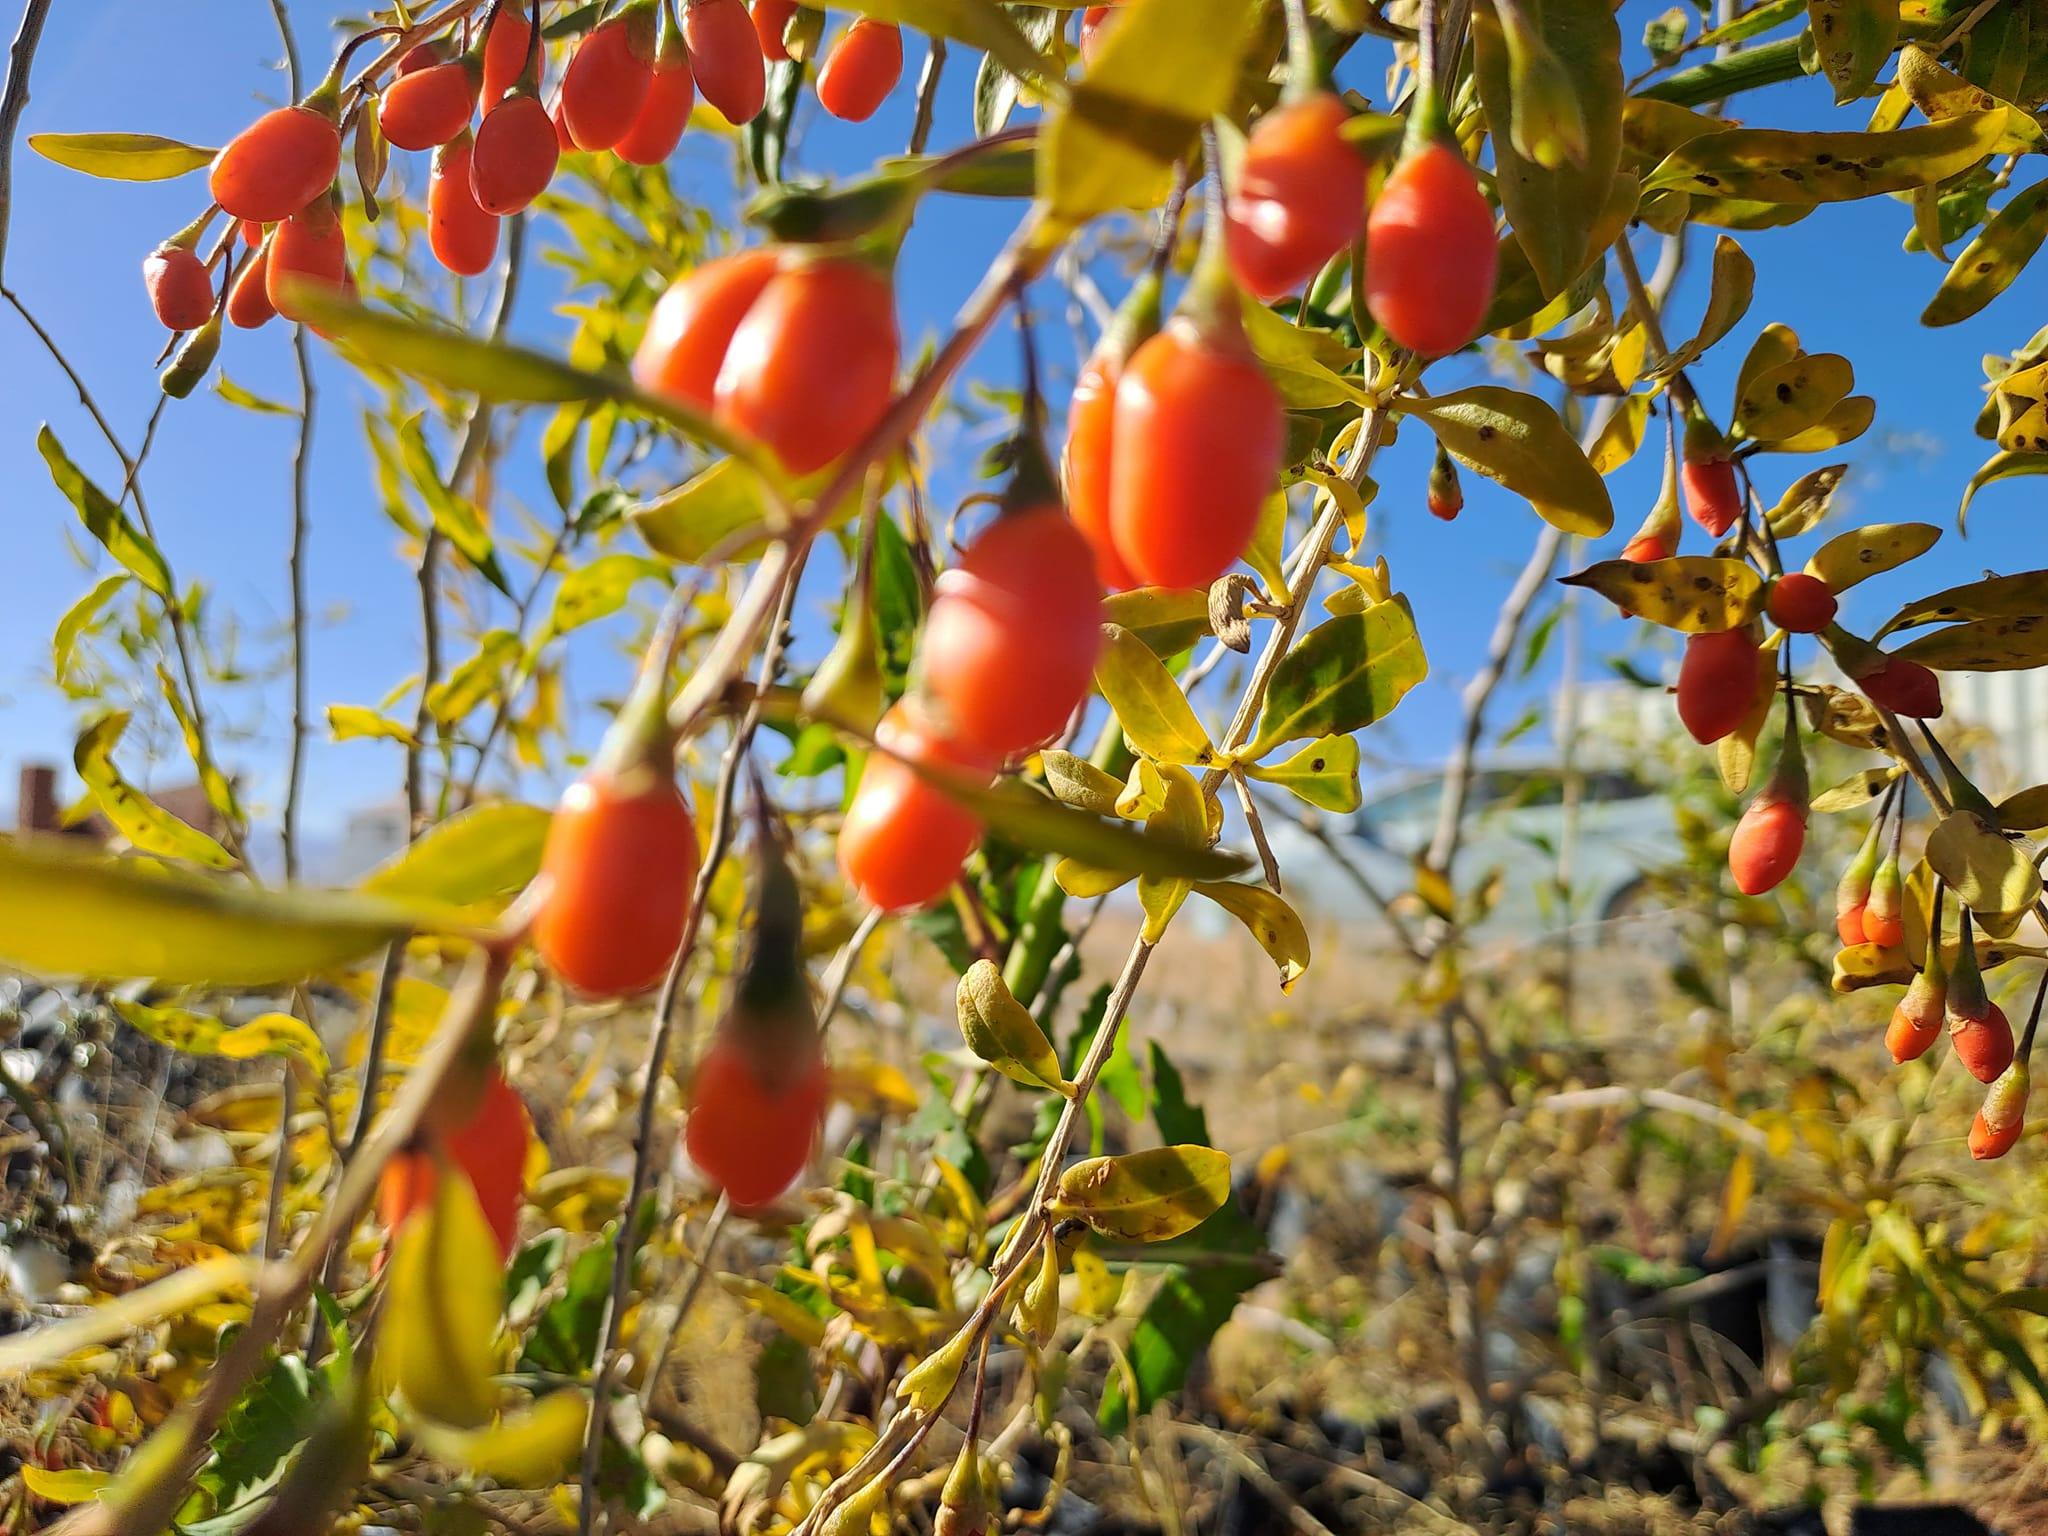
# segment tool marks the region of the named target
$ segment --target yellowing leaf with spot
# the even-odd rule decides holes
[[[490,1420],[498,1396],[493,1380],[503,1287],[494,1240],[469,1180],[461,1177],[438,1178],[431,1208],[399,1228],[387,1270],[378,1351],[380,1377],[418,1412],[460,1429],[476,1428]]]
[[[1974,912],[1997,919],[2026,911],[2042,895],[2042,878],[2022,847],[2010,841],[1972,812],[1957,811],[1944,818],[1927,839],[1926,860],[1933,870],[1945,879],[1954,895]]]
[[[1780,539],[1791,538],[1811,530],[1824,518],[1832,498],[1848,468],[1847,464],[1834,464],[1810,472],[1793,483],[1767,515],[1767,522],[1773,534]]]
[[[1806,571],[1822,580],[1837,594],[1870,577],[1898,567],[1926,552],[1941,536],[1940,528],[1920,523],[1876,524],[1845,532],[1824,544],[1807,562]]]
[[[1224,1152],[1204,1146],[1183,1145],[1155,1148],[1121,1156],[1092,1158],[1069,1167],[1060,1178],[1054,1209],[1058,1217],[1078,1219],[1102,1236],[1124,1241],[1153,1242],[1175,1238],[1198,1226],[1225,1203],[1230,1191],[1230,1160]]]
[[[1841,400],[1818,422],[1786,437],[1758,444],[1764,451],[1792,453],[1826,452],[1855,439],[1867,431],[1874,418],[1876,401],[1870,396],[1852,395]]]
[[[226,1030],[220,1037],[216,1047],[218,1054],[233,1059],[249,1059],[260,1056],[282,1055],[302,1063],[317,1081],[325,1080],[330,1067],[328,1053],[317,1033],[303,1020],[283,1012],[268,1012],[240,1026]]]
[[[531,1488],[544,1486],[558,1478],[582,1446],[590,1406],[582,1391],[556,1391],[521,1412],[505,1416],[482,1428],[460,1428],[417,1417],[407,1426],[415,1444],[436,1460],[474,1476],[487,1477],[507,1487]]]
[[[1159,658],[1137,637],[1117,624],[1104,625],[1104,648],[1096,669],[1096,684],[1114,711],[1127,739],[1138,752],[1164,763],[1205,764],[1213,755],[1213,746],[1184,694]]]
[[[233,881],[189,875],[133,859],[116,859],[77,849],[67,841],[0,839],[0,957],[40,976],[149,977],[170,983],[254,986],[302,979],[367,955],[422,922],[422,914],[394,903],[346,894],[259,888]]]
[[[1833,87],[1837,104],[1850,102],[1867,92],[1892,52],[1900,24],[1898,0],[1807,0],[1806,6],[1810,30],[1821,71]]]
[[[1654,368],[1651,377],[1661,379],[1689,366],[1730,331],[1748,310],[1754,292],[1755,272],[1753,261],[1729,235],[1717,235],[1712,264],[1708,302],[1697,332]]]
[[[1590,588],[1628,612],[1687,634],[1722,632],[1743,626],[1756,617],[1763,607],[1763,580],[1745,561],[1705,556],[1681,556],[1650,562],[1606,560],[1561,579],[1563,584]]]
[[[1104,602],[1105,618],[1140,638],[1156,655],[1172,656],[1211,631],[1206,592],[1198,589],[1145,587],[1109,595]]]
[[[1956,259],[1920,318],[1923,325],[1933,327],[1955,324],[1976,314],[2008,288],[2048,239],[2048,181],[2042,181],[2015,195],[1989,219]]]
[[[1234,883],[1201,882],[1193,888],[1238,918],[1278,966],[1282,993],[1290,992],[1310,962],[1309,937],[1300,917],[1283,897],[1265,887]]]
[[[1541,518],[1568,533],[1595,538],[1612,530],[1613,510],[1607,487],[1549,404],[1527,393],[1492,385],[1480,385],[1426,399],[1402,400],[1396,408],[1425,422],[1455,460],[1529,501]]]
[[[1249,0],[1134,0],[1118,9],[1115,25],[1104,30],[1102,47],[1063,107],[1054,110],[1039,131],[1037,187],[1054,218],[1074,223],[1117,209],[1155,207],[1167,194],[1174,163],[1188,153],[1203,123],[1229,106],[1245,52],[1255,33],[1256,6]]]
[[[112,1006],[122,1019],[143,1034],[173,1049],[199,1055],[219,1054],[219,1042],[227,1027],[217,1017],[176,1007],[154,1007],[127,999],[115,998]]]
[[[209,165],[220,151],[151,134],[115,132],[45,133],[29,135],[26,141],[35,152],[60,166],[98,178],[135,182],[169,180]]]
[[[1073,1086],[1065,1081],[1055,1050],[1030,1012],[1012,995],[999,970],[989,959],[977,960],[959,980],[956,998],[958,1022],[963,1038],[975,1055],[1005,1076],[1030,1087],[1048,1088],[1071,1096]]]
[[[1830,813],[1865,808],[1880,797],[1902,770],[1895,768],[1875,768],[1862,770],[1824,791],[1811,802],[1811,810],[1820,813]]]
[[[1354,735],[1340,735],[1317,738],[1284,760],[1269,764],[1246,764],[1243,769],[1247,776],[1278,785],[1318,809],[1341,814],[1356,810],[1362,801],[1359,779],[1360,748]]]
[[[2008,113],[2003,108],[1963,115],[1945,122],[1887,132],[1802,132],[1763,128],[1741,128],[1702,135],[1678,146],[1647,178],[1645,189],[1671,188],[1713,198],[1732,198],[1803,206],[1866,197],[1938,182],[1971,166],[1990,154],[2007,132]]]
[[[1802,354],[1761,373],[1737,394],[1733,423],[1737,433],[1765,443],[1791,438],[1822,421],[1848,394],[1854,383],[1853,368],[1848,359],[1838,354]]]
[[[126,780],[112,761],[112,751],[131,719],[127,712],[115,712],[102,717],[86,729],[74,747],[73,763],[102,813],[138,851],[177,859],[214,869],[232,869],[236,861],[216,840],[169,813]]]
[[[1983,672],[2029,670],[2048,663],[2048,616],[2027,617],[1977,621],[1933,631],[1904,645],[1894,654],[1934,669]]]
[[[1993,618],[2048,616],[2048,569],[1990,577],[1946,589],[1904,604],[1878,631],[1878,638],[1899,629],[1944,622],[1967,622]]]
[[[1255,740],[1241,756],[1249,763],[1284,741],[1349,734],[1385,717],[1427,673],[1427,663],[1407,600],[1398,597],[1356,613],[1335,616],[1300,639],[1274,670]]]
[[[465,906],[510,896],[535,877],[551,816],[547,811],[528,805],[507,802],[477,805],[429,828],[414,843],[363,879],[363,890],[386,897]]]

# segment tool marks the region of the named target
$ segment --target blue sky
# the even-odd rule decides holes
[[[1900,249],[1911,218],[1904,204],[1883,198],[1827,208],[1785,230],[1739,236],[1759,270],[1751,311],[1694,377],[1723,415],[1743,347],[1771,319],[1793,323],[1810,351],[1844,351],[1879,407],[1873,430],[1841,453],[1854,467],[1824,536],[1853,520],[1926,520],[1949,530],[1932,556],[1850,594],[1844,622],[1868,630],[1902,598],[1981,572],[2037,565],[2038,481],[2008,481],[1979,497],[1968,542],[1952,528],[1959,490],[1990,446],[1972,436],[1985,352],[2010,352],[2041,323],[2039,278],[2030,273],[1976,319],[1936,332],[1916,320],[1944,270],[1932,257]],[[134,129],[217,144],[284,92],[265,0],[76,0],[53,10],[22,132]],[[137,279],[141,256],[204,203],[201,177],[150,186],[93,181],[49,164],[18,144],[7,280],[58,338],[132,449],[157,397],[152,361],[162,340]],[[37,424],[47,420],[88,472],[117,488],[119,471],[50,360],[11,311],[0,312],[0,542],[8,592],[0,607],[0,770],[8,784],[23,759],[68,760],[76,718],[48,681],[48,636],[59,615],[94,579],[77,557],[83,535],[34,451]],[[1458,690],[1479,663],[1496,608],[1537,529],[1527,505],[1468,476],[1465,514],[1447,526],[1424,514],[1427,435],[1412,429],[1379,464],[1373,536],[1417,611],[1433,675],[1364,745],[1392,762],[1427,760],[1450,739]],[[181,579],[199,579],[255,633],[282,623],[292,423],[233,410],[204,389],[169,411],[144,479],[163,544]],[[371,499],[350,374],[316,344],[323,410],[313,469],[311,693],[315,700],[373,703],[415,667],[411,574],[395,558],[395,534]],[[930,202],[906,248],[900,286],[907,354],[944,324],[1010,226],[1017,204]],[[863,128],[831,123],[807,100],[791,165],[800,171],[845,172],[903,147],[920,47],[911,44],[904,88]],[[348,808],[388,796],[398,785],[397,751],[387,744],[328,745],[316,730],[306,814],[310,833],[329,836]],[[273,398],[292,397],[289,337],[280,325],[230,337],[222,361],[235,381]],[[1803,80],[1743,99],[1748,121],[1786,127],[1861,126],[1860,108],[1836,115],[1823,82]],[[282,712],[273,689],[251,740],[227,754],[254,779],[254,799],[274,808]],[[1594,553],[1614,554],[1656,494],[1655,443],[1612,479],[1617,529]],[[726,197],[730,160],[724,143],[693,133],[677,160],[677,183],[693,196]],[[954,56],[932,147],[966,139],[972,59]],[[542,347],[561,334],[544,281],[528,289],[513,335]],[[329,59],[329,4],[291,5],[311,73]],[[1597,613],[1588,603],[1592,663],[1633,646],[1643,632]],[[1555,647],[1547,663],[1496,706],[1504,724],[1554,683]],[[1670,327],[1688,335],[1704,295],[1705,238]],[[971,371],[998,383],[1014,378],[1014,345],[999,331]],[[1823,459],[1765,457],[1757,473],[1767,497]],[[1431,370],[1431,387],[1448,390],[1486,375],[1477,359],[1460,358]],[[600,638],[583,646],[594,692],[619,661]],[[1368,44],[1350,82],[1372,95],[1385,56]],[[1056,289],[1037,296],[1049,344],[1064,338]],[[530,460],[510,489],[535,507],[546,500]]]

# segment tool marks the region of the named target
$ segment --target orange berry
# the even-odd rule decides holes
[[[1099,351],[1084,364],[1069,404],[1067,436],[1061,461],[1072,519],[1090,544],[1101,585],[1112,590],[1123,590],[1138,584],[1115,551],[1109,521],[1113,423],[1116,382],[1122,371],[1123,359],[1105,359]]]
[[[271,239],[265,284],[272,306],[288,320],[304,318],[293,297],[293,289],[311,286],[340,292],[347,269],[347,248],[341,220],[332,201],[324,195],[279,224]]]
[[[1085,7],[1080,24],[1078,45],[1083,64],[1092,64],[1099,53],[1107,34],[1106,28],[1111,23],[1114,6],[1107,4]]]
[[[766,85],[765,64],[759,37],[742,0],[689,0],[683,13],[682,23],[699,94],[735,127],[753,120],[765,105]]]
[[[1993,1160],[2001,1157],[2016,1144],[2024,1128],[2024,1120],[2015,1120],[2001,1128],[1991,1127],[1981,1110],[1975,1116],[1969,1133],[1968,1144],[1972,1157],[1977,1160]]]
[[[887,274],[864,260],[834,256],[786,256],[733,333],[714,388],[715,410],[720,420],[759,439],[795,475],[809,474],[836,460],[861,441],[886,413],[893,393],[898,342],[893,289]]]
[[[336,122],[324,113],[302,105],[269,111],[233,138],[214,159],[209,179],[210,194],[229,215],[270,224],[288,218],[326,192],[339,170],[341,143]]]
[[[1939,718],[1944,713],[1940,683],[1936,674],[1920,663],[1897,657],[1886,657],[1874,668],[1854,678],[1856,685],[1870,700],[1897,715],[1923,719]]]
[[[919,647],[920,683],[935,722],[968,751],[999,759],[1046,740],[1060,730],[1088,693],[1101,643],[1102,605],[1091,548],[1061,508],[1055,505],[1003,515],[972,542],[959,564],[940,575]]]
[[[1476,336],[1492,301],[1498,258],[1493,213],[1477,183],[1472,167],[1454,147],[1439,141],[1405,156],[1389,175],[1367,218],[1366,298],[1371,315],[1396,343],[1424,357],[1438,357],[1460,349]]]
[[[537,97],[521,89],[506,96],[486,114],[476,134],[471,156],[471,183],[477,203],[486,213],[506,217],[524,209],[546,188],[558,164],[559,150],[555,126]]]
[[[1735,731],[1748,716],[1756,700],[1759,664],[1758,647],[1744,628],[1688,636],[1677,684],[1676,702],[1681,722],[1697,742],[1710,745]]]
[[[465,276],[477,276],[489,268],[496,254],[500,220],[479,207],[471,187],[471,161],[473,141],[466,131],[435,153],[428,189],[429,234],[431,248],[437,260],[449,271]]]
[[[1768,791],[1752,802],[1738,823],[1730,842],[1729,866],[1737,888],[1745,895],[1760,895],[1780,885],[1798,861],[1806,832],[1806,806],[1771,796]]]
[[[903,53],[900,29],[895,25],[862,16],[853,21],[827,54],[818,77],[817,90],[820,103],[831,116],[848,121],[864,121],[876,111],[898,83],[902,71]]]
[[[677,149],[695,104],[696,88],[688,52],[679,35],[665,35],[655,60],[650,87],[630,128],[614,147],[620,158],[636,165],[656,165],[665,162]]]
[[[146,290],[157,320],[169,330],[181,332],[196,329],[212,316],[215,300],[211,276],[203,260],[189,247],[166,242],[155,249],[142,263]]]
[[[1232,269],[1240,284],[1262,300],[1271,301],[1306,284],[1334,254],[1353,243],[1365,226],[1366,165],[1341,132],[1351,115],[1340,98],[1326,89],[1266,112],[1251,129],[1238,179],[1228,203],[1225,242]]]
[[[1827,628],[1834,619],[1838,609],[1837,599],[1824,581],[1804,572],[1793,572],[1781,576],[1772,583],[1766,606],[1767,616],[1782,629],[1795,633],[1817,633]]]
[[[1854,946],[1866,942],[1864,928],[1866,905],[1859,903],[1837,912],[1837,930],[1840,941],[1844,946]]]
[[[379,126],[388,142],[402,150],[423,150],[446,144],[468,126],[475,107],[475,83],[467,62],[453,60],[408,74],[401,74],[384,92],[379,108]]]
[[[864,900],[885,911],[900,911],[929,905],[948,889],[980,836],[981,826],[971,814],[903,762],[879,750],[870,754],[840,828],[837,851],[842,875]],[[990,765],[940,738],[914,705],[906,700],[892,707],[876,729],[877,742],[911,760],[983,772]]]
[[[653,16],[644,9],[635,9],[596,26],[577,47],[564,71],[560,99],[561,119],[576,147],[589,152],[613,148],[632,127],[652,85]]]
[[[752,20],[764,59],[770,62],[788,62],[791,58],[785,43],[786,30],[789,22],[801,7],[801,0],[754,0]]]
[[[1952,1044],[1965,1068],[1980,1081],[1988,1083],[1998,1078],[2013,1063],[2014,1041],[2009,1021],[1997,1004],[1984,1001],[1981,1012],[1966,1012],[1956,1007],[1953,988],[1946,1016]]]
[[[1286,433],[1284,413],[1271,383],[1240,338],[1215,339],[1181,315],[1137,348],[1117,383],[1111,431],[1115,443],[1110,466],[1110,528],[1122,565],[1143,583],[1167,586],[1206,587],[1241,558],[1282,466]]]
[[[1620,557],[1624,560],[1639,563],[1649,563],[1670,558],[1675,551],[1668,541],[1654,534],[1637,534],[1624,548]]]
[[[637,384],[648,391],[708,410],[713,404],[718,376],[735,332],[780,267],[780,254],[769,248],[755,248],[703,263],[673,282],[656,304],[631,368]]]
[[[526,1161],[532,1138],[531,1122],[523,1100],[493,1066],[472,1111],[440,1139],[440,1147],[471,1184],[495,1240],[500,1261],[508,1260],[515,1245]],[[417,1148],[398,1153],[384,1168],[379,1183],[379,1217],[392,1234],[416,1212],[431,1205],[438,1185],[438,1165],[432,1150]]]
[[[1733,463],[1724,457],[1697,460],[1688,456],[1680,466],[1681,485],[1687,513],[1711,536],[1717,538],[1725,534],[1741,517],[1741,500]]]
[[[525,0],[501,0],[489,22],[485,36],[478,104],[480,110],[487,113],[500,102],[524,71],[532,37],[532,27]]]
[[[674,956],[688,916],[698,864],[696,830],[687,803],[668,771],[637,767],[618,780],[598,770],[571,784],[559,804],[545,842],[540,873],[547,886],[531,933],[538,953],[565,983],[588,996],[619,996],[639,991],[660,979]]]
[[[793,1185],[810,1160],[829,1098],[830,1075],[816,1048],[800,1063],[777,1063],[776,1083],[765,1081],[737,1041],[721,1036],[705,1051],[692,1076],[683,1142],[692,1162],[740,1210],[759,1209]]]
[[[253,329],[265,324],[277,314],[268,294],[268,273],[271,244],[267,241],[253,250],[231,284],[226,309],[227,319],[238,328]]]

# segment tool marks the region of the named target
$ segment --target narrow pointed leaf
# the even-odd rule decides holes
[[[1100,1235],[1129,1242],[1162,1242],[1190,1231],[1221,1207],[1230,1192],[1230,1160],[1225,1153],[1209,1147],[1186,1145],[1161,1147],[1122,1156],[1088,1159],[1067,1169],[1060,1178],[1054,1209],[1063,1217],[1079,1219]]]
[[[1386,716],[1427,673],[1427,661],[1406,600],[1399,596],[1358,613],[1335,616],[1300,639],[1274,672],[1255,740],[1241,756],[1253,761],[1283,741],[1349,734]]]
[[[56,485],[73,505],[84,525],[109,552],[155,594],[168,600],[176,598],[170,567],[159,549],[129,520],[125,512],[76,466],[46,424],[37,431],[37,446]]]
[[[1941,530],[1927,523],[1874,524],[1843,533],[1828,541],[1807,561],[1806,572],[1820,578],[1837,594],[1867,579],[1904,564],[1929,550],[1941,536]]]
[[[154,134],[103,132],[99,133],[43,133],[28,135],[27,144],[38,154],[58,165],[98,178],[136,182],[169,180],[209,165],[219,153],[217,149],[195,146]]]
[[[1763,608],[1763,580],[1753,568],[1741,560],[1703,556],[1679,556],[1651,562],[1603,561],[1562,579],[1563,584],[1590,588],[1626,611],[1685,634],[1727,631],[1752,621]]]
[[[1056,1051],[1028,1010],[1010,992],[997,966],[983,958],[970,967],[958,984],[956,998],[958,1023],[964,1040],[975,1055],[1008,1078],[1028,1086],[1062,1092],[1068,1089]]]
[[[1607,487],[1550,405],[1530,394],[1492,385],[1482,385],[1425,399],[1402,400],[1399,409],[1424,421],[1455,460],[1528,500],[1541,518],[1566,532],[1595,538],[1612,528],[1613,510]]]
[[[1104,647],[1096,668],[1096,685],[1104,695],[1131,745],[1140,753],[1165,763],[1204,764],[1213,756],[1213,746],[1180,687],[1157,656],[1137,636],[1115,624],[1104,625]]]
[[[1238,918],[1278,966],[1282,993],[1290,992],[1310,963],[1310,944],[1306,928],[1297,912],[1281,895],[1265,887],[1231,882],[1199,882],[1193,888]]]
[[[1997,107],[1939,123],[1887,132],[1804,132],[1763,128],[1742,128],[1703,135],[1677,147],[1648,178],[1647,189],[1672,188],[1712,198],[1733,198],[1799,205],[1863,198],[1938,182],[1973,165],[1991,153],[2007,132],[2007,110]]]

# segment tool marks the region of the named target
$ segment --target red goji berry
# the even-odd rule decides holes
[[[500,220],[479,207],[471,187],[472,137],[465,131],[435,153],[428,189],[429,239],[435,257],[447,270],[463,276],[478,276],[489,268],[496,255]]]
[[[866,902],[887,912],[927,906],[948,889],[980,836],[981,826],[974,816],[906,764],[880,750],[870,754],[841,826],[836,850],[843,877]],[[910,760],[984,773],[991,765],[944,739],[907,699],[892,707],[876,729],[877,742]]]
[[[1237,280],[1260,299],[1270,301],[1303,286],[1333,256],[1356,240],[1365,226],[1366,166],[1341,133],[1351,114],[1336,94],[1323,89],[1264,114],[1251,129],[1238,179],[1227,203],[1226,248]]]
[[[424,150],[446,144],[468,126],[475,109],[476,83],[468,62],[454,60],[399,77],[386,89],[379,105],[378,124],[386,139],[401,150]]]
[[[897,25],[863,17],[855,19],[828,52],[818,76],[817,90],[820,103],[830,115],[845,121],[866,121],[893,91],[901,76],[903,57],[900,29]]]
[[[305,317],[294,295],[309,288],[340,292],[347,272],[346,240],[338,211],[331,198],[323,196],[279,224],[271,239],[265,284],[272,306],[285,318],[296,321]]]
[[[656,303],[633,363],[633,375],[642,388],[707,410],[713,405],[717,380],[734,334],[781,265],[778,251],[757,247],[703,263],[675,281]]]
[[[211,195],[229,215],[271,224],[288,218],[326,192],[340,168],[341,138],[334,118],[316,107],[298,105],[269,111],[238,134],[216,156],[208,179]]]
[[[555,125],[537,97],[521,87],[506,96],[486,114],[476,134],[471,154],[471,183],[477,203],[486,212],[500,217],[520,212],[547,188],[560,158]]]
[[[683,26],[698,90],[704,100],[736,127],[751,121],[764,107],[766,91],[765,63],[755,25],[741,0],[690,0],[683,13]]]
[[[563,74],[560,102],[562,122],[578,148],[591,152],[613,148],[631,128],[652,86],[655,39],[655,14],[650,4],[638,3],[592,30],[575,49]]]
[[[1387,178],[1367,217],[1365,279],[1367,305],[1374,319],[1396,343],[1426,358],[1459,350],[1477,335],[1491,302],[1499,262],[1492,209],[1481,192],[1470,163],[1451,145],[1434,141],[1404,156]]]
[[[1721,632],[1691,635],[1687,638],[1676,690],[1677,710],[1682,723],[1698,743],[1711,744],[1734,732],[1747,718],[1757,699],[1760,655],[1755,641],[1744,628]]]
[[[695,103],[696,88],[687,47],[679,33],[665,26],[655,58],[651,86],[630,128],[614,147],[621,159],[641,166],[665,163],[679,145]]]
[[[189,246],[167,241],[156,248],[143,262],[145,285],[156,319],[169,330],[183,332],[204,324],[214,311],[215,297],[211,276],[204,261]]]

